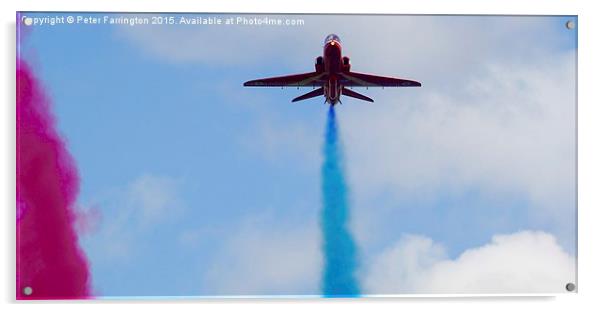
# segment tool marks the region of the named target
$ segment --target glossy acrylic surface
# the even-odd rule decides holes
[[[530,294],[567,293],[567,283],[577,283],[576,76],[578,18],[574,16],[283,15],[263,14],[18,12],[17,17],[17,269],[17,299],[191,298],[216,297],[347,297],[430,294]],[[369,76],[325,77],[308,81],[321,67],[329,34],[335,34],[339,57],[326,60],[343,75],[350,65],[353,72],[419,81],[420,87],[370,85]],[[242,83],[263,77],[274,77],[299,73],[310,73],[290,87],[246,88]],[[324,82],[325,94],[318,92],[297,103],[290,100],[323,86]],[[331,90],[341,102],[323,103]],[[342,86],[375,102],[348,95]]]

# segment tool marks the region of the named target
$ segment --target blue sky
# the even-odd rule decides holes
[[[423,88],[363,91],[377,101],[373,105],[346,98],[338,108],[351,188],[352,226],[361,254],[360,279],[365,281],[365,293],[429,290],[429,285],[387,285],[376,265],[401,253],[415,242],[438,255],[427,266],[447,259],[462,267],[463,253],[496,245],[494,235],[511,235],[502,242],[525,241],[553,248],[558,257],[575,258],[574,83],[576,32],[565,29],[564,22],[575,17],[431,16],[296,16],[305,19],[305,27],[137,26],[80,25],[34,26],[21,46],[24,58],[34,65],[54,103],[58,126],[78,164],[81,180],[79,203],[83,211],[97,210],[101,216],[93,230],[80,239],[92,265],[94,289],[99,296],[150,296],[318,294],[321,265],[318,219],[320,204],[320,150],[327,107],[320,98],[294,104],[289,101],[304,90],[250,89],[241,87],[244,81],[260,77],[310,71],[327,33],[338,33],[354,70],[415,79],[423,82]],[[60,14],[25,14],[43,16]]]

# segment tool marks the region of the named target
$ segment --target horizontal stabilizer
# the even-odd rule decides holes
[[[300,96],[293,99],[292,102],[295,102],[303,100],[324,95],[324,89],[325,88],[321,87],[305,94]]]
[[[346,88],[342,88],[342,94],[346,96],[352,97],[358,99],[370,102],[374,102],[372,99],[364,95],[358,93]]]

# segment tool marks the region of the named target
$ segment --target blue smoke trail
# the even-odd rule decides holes
[[[348,190],[344,176],[343,157],[337,131],[337,122],[334,107],[330,106],[327,120],[325,138],[323,149],[324,157],[322,167],[322,194],[323,206],[321,223],[323,235],[323,252],[325,263],[322,279],[322,292],[327,297],[350,297],[359,295],[359,288],[355,276],[356,263],[355,252],[355,243],[348,229],[349,213],[347,194]]]

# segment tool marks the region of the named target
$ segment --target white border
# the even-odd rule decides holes
[[[259,1],[232,0],[210,1],[162,0],[139,1],[133,0],[77,1],[57,0],[53,1],[31,0],[22,0],[17,3],[2,1],[0,13],[2,20],[2,68],[5,69],[0,86],[5,99],[1,112],[2,135],[0,141],[2,149],[0,167],[3,177],[1,181],[0,194],[3,200],[1,270],[4,281],[0,285],[0,292],[3,305],[10,304],[5,308],[28,311],[38,308],[66,311],[79,310],[81,306],[71,303],[41,303],[31,304],[14,302],[14,193],[15,178],[14,63],[14,31],[15,11],[68,11],[223,12],[288,13],[368,13],[431,14],[472,14],[579,15],[579,104],[579,152],[578,156],[579,166],[579,269],[578,294],[569,294],[552,297],[513,296],[507,297],[478,296],[467,298],[462,296],[398,298],[320,299],[209,299],[205,300],[191,299],[165,301],[161,300],[141,301],[132,300],[102,301],[97,304],[87,304],[84,308],[99,312],[107,308],[128,309],[129,302],[137,302],[145,310],[161,311],[167,308],[194,311],[211,307],[220,310],[237,308],[278,311],[282,310],[305,311],[309,309],[342,309],[354,311],[373,308],[388,310],[446,310],[460,308],[467,311],[505,311],[513,309],[523,309],[575,311],[599,306],[600,272],[601,258],[598,237],[602,237],[599,225],[602,207],[599,179],[601,172],[599,162],[602,158],[601,139],[601,101],[599,96],[600,56],[602,52],[600,48],[600,13],[596,9],[596,2],[561,0],[507,0],[473,1],[427,0],[402,2],[375,0],[352,3],[348,1],[293,1],[275,0]]]

